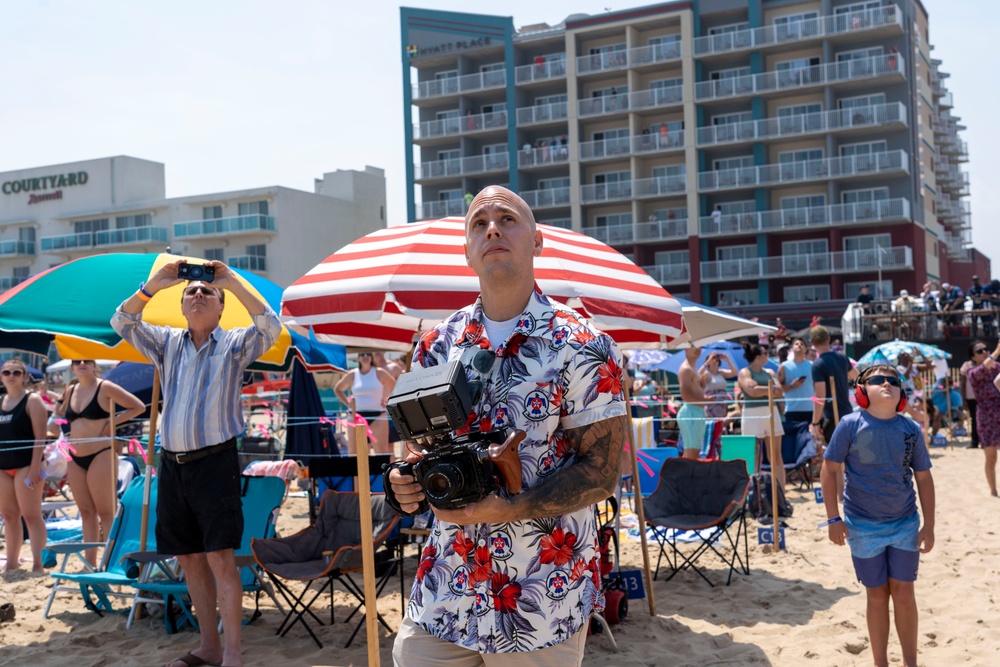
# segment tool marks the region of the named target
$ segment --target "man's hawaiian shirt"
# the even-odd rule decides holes
[[[564,641],[586,626],[592,612],[603,609],[597,527],[593,505],[560,517],[499,524],[454,525],[436,521],[423,552],[408,606],[408,616],[436,637],[482,653],[525,651],[543,648]],[[625,414],[621,354],[613,340],[572,310],[545,297],[536,287],[511,336],[498,347],[486,339],[481,300],[455,314],[420,338],[416,353],[416,362],[425,368],[461,359],[470,382],[480,382],[484,390],[463,431],[487,431],[503,428],[522,429],[528,434],[519,447],[524,490],[544,484],[575,460],[564,431]],[[493,368],[484,374],[472,366],[470,349],[494,351]]]

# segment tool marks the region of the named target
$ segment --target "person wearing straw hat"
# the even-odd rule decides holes
[[[110,322],[114,330],[155,364],[162,378],[163,404],[161,427],[163,449],[159,472],[156,535],[159,552],[176,555],[185,573],[194,607],[200,621],[201,644],[166,667],[179,667],[208,664],[241,667],[242,585],[233,552],[241,545],[243,522],[239,462],[235,440],[245,429],[241,400],[242,375],[248,366],[270,348],[282,330],[277,315],[220,260],[205,263],[214,269],[214,282],[188,281],[181,295],[181,310],[189,326],[185,329],[150,325],[142,320],[143,307],[161,290],[186,282],[177,275],[184,259],[163,265],[138,291],[121,304]],[[227,289],[242,303],[253,321],[250,327],[225,330],[220,327]],[[217,629],[216,615],[220,613],[225,639],[224,645]]]
[[[540,665],[580,665],[591,615],[603,607],[594,505],[612,496],[619,484],[626,429],[622,354],[612,339],[569,308],[546,297],[535,283],[534,258],[542,254],[543,238],[525,201],[504,187],[489,186],[475,197],[465,222],[466,261],[479,278],[481,297],[421,336],[413,361],[424,368],[459,360],[471,384],[480,389],[473,398],[468,429],[485,432],[500,427],[516,430],[506,444],[524,433],[517,450],[522,466],[522,490],[517,495],[504,491],[457,510],[434,509],[436,519],[421,557],[406,614],[394,643],[393,656],[396,666],[483,665],[485,656],[497,655],[497,664]],[[426,509],[423,491],[411,476],[389,469],[387,494],[404,514]],[[407,459],[415,463],[421,455],[412,452]]]

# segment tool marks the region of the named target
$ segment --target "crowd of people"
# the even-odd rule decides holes
[[[912,294],[906,289],[901,289],[896,296],[874,295],[868,285],[862,286],[856,300],[863,318],[862,337],[871,340],[893,337],[916,340],[936,338],[947,327],[968,327],[972,335],[993,336],[997,330],[1000,313],[1000,280],[993,280],[983,285],[978,275],[973,275],[971,284],[965,291],[958,285],[947,282],[927,281],[918,294]]]

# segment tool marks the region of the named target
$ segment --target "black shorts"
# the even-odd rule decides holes
[[[233,446],[199,460],[182,464],[171,461],[164,456],[161,460],[157,490],[156,529],[157,551],[164,554],[183,555],[240,548],[242,539],[243,527],[240,469],[237,448]]]

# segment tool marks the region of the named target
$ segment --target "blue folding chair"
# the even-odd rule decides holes
[[[42,616],[47,619],[56,594],[61,591],[79,591],[87,608],[101,615],[107,612],[125,612],[114,608],[109,597],[132,598],[132,593],[111,588],[127,586],[137,581],[140,569],[135,562],[127,559],[125,555],[139,550],[143,503],[144,476],[138,476],[133,479],[122,496],[115,519],[108,533],[109,537],[106,543],[63,542],[49,545],[47,549],[63,557],[59,572],[50,573],[55,582]],[[104,546],[104,551],[98,567],[94,568],[84,557],[85,550]],[[155,549],[155,511],[150,511],[148,520],[147,545]],[[75,554],[84,565],[84,572],[66,572],[66,566]],[[155,507],[157,491],[156,477],[151,482],[150,506]]]
[[[639,480],[643,498],[650,496],[658,486],[660,473],[664,461],[680,455],[680,451],[676,446],[636,449],[640,479]],[[634,496],[632,474],[622,476],[622,499],[628,499],[631,507]]]

